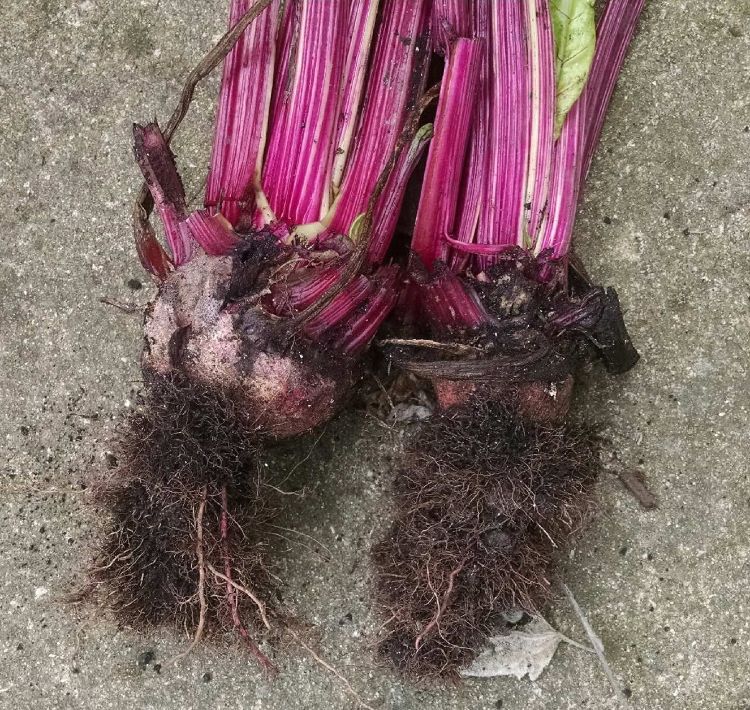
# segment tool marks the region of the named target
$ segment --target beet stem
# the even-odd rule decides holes
[[[610,0],[597,27],[597,45],[589,79],[585,92],[587,96],[586,114],[586,128],[583,165],[581,176],[581,181],[585,179],[601,134],[606,112],[639,18],[646,0]]]
[[[210,168],[207,180],[204,202],[206,206],[214,208],[218,205],[226,218],[234,224],[240,216],[239,202],[246,199],[252,199],[260,188],[259,178],[268,129],[268,120],[273,82],[276,44],[279,23],[278,8],[271,7],[243,34],[226,59],[223,70]],[[231,5],[230,27],[246,13],[249,0],[235,0]]]
[[[451,45],[458,37],[467,37],[472,36],[472,4],[473,0],[434,0],[432,9],[431,22],[431,28],[433,49],[436,53],[445,55],[449,53]]]
[[[379,175],[370,195],[366,212],[362,213],[353,226],[350,235],[357,245],[356,251],[352,253],[336,285],[331,288],[314,303],[292,319],[290,323],[290,329],[299,327],[318,314],[361,273],[362,266],[365,264],[373,231],[374,212],[403,151],[410,146],[419,129],[419,120],[426,108],[439,96],[440,84],[436,84],[420,95],[416,93],[409,98],[414,102],[393,151]]]
[[[197,85],[213,71],[229,53],[250,23],[270,4],[272,0],[257,0],[253,5],[233,27],[225,33],[219,41],[189,74],[181,93],[180,99],[163,132],[164,140],[169,144],[176,130],[184,119],[192,102],[194,92]],[[171,267],[169,258],[157,240],[149,221],[154,204],[147,184],[144,180],[133,206],[132,216],[135,239],[139,257],[144,268],[163,281]]]
[[[526,183],[525,208],[528,212],[528,222],[525,233],[530,237],[537,234],[545,213],[550,182],[550,170],[552,161],[554,137],[553,133],[555,110],[555,79],[554,72],[555,60],[554,41],[548,0],[527,0],[526,5],[528,33],[529,37],[528,45],[531,88],[531,116],[528,173]]]
[[[340,190],[326,220],[333,233],[348,233],[364,210],[372,211],[373,195],[382,193],[382,187],[378,188],[384,174],[388,177],[393,169],[393,155],[401,152],[398,146],[401,141],[399,127],[409,123],[415,99],[422,93],[427,75],[426,69],[429,58],[429,3],[422,0],[410,2],[391,1],[383,3],[378,31],[365,89],[366,100],[363,105],[356,134],[340,184]],[[417,127],[409,137],[410,142]]]
[[[430,145],[411,247],[427,268],[432,268],[434,260],[445,258],[445,248],[444,237],[453,233],[455,229],[456,208],[459,200],[460,181],[464,156],[469,142],[471,121],[479,88],[480,64],[484,49],[483,42],[461,38],[451,47],[444,78],[442,82],[435,125],[435,135]]]

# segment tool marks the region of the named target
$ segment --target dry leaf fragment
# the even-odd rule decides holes
[[[563,641],[587,651],[592,650],[572,640],[557,631],[540,616],[536,616],[522,628],[518,628],[505,635],[490,637],[491,648],[487,648],[465,669],[460,672],[462,676],[485,678],[501,676],[513,676],[520,680],[526,674],[533,681],[539,678],[552,659],[559,644]]]

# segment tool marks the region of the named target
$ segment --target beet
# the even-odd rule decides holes
[[[273,606],[273,561],[267,557],[263,534],[274,514],[274,489],[265,478],[263,460],[267,447],[325,424],[342,406],[361,375],[361,357],[397,301],[404,271],[385,261],[407,184],[431,134],[418,120],[434,94],[425,92],[429,3],[387,3],[378,13],[376,3],[282,3],[277,0],[231,0],[230,30],[190,75],[179,106],[163,131],[156,122],[133,126],[134,154],[146,182],[133,208],[136,247],[142,264],[153,276],[159,291],[145,310],[141,400],[123,429],[117,455],[119,467],[98,491],[106,523],[93,574],[94,586],[121,620],[137,625],[168,623],[192,630],[195,644],[210,633],[232,628],[266,671],[274,666],[253,639],[253,632],[269,632],[284,615]],[[203,208],[191,211],[169,142],[188,108],[196,83],[226,56]],[[153,208],[160,218],[166,244],[162,247],[149,220]]]
[[[597,439],[584,424],[572,424],[569,415],[575,380],[581,366],[597,360],[635,363],[638,357],[624,329],[619,308],[611,309],[615,293],[586,283],[571,287],[565,265],[553,264],[517,249],[507,251],[479,280],[461,279],[462,291],[454,291],[454,276],[439,270],[419,286],[433,291],[422,301],[431,330],[423,337],[438,337],[437,345],[425,346],[420,338],[400,340],[386,349],[391,358],[403,368],[429,379],[434,388],[439,410],[401,457],[394,475],[392,494],[396,512],[393,524],[373,550],[376,598],[386,622],[378,650],[397,670],[419,678],[436,676],[455,680],[488,638],[502,629],[501,616],[517,610],[538,614],[552,597],[556,562],[593,513],[593,488],[600,468]],[[426,309],[444,295],[451,297],[473,290],[465,311],[479,310],[487,320],[480,326],[462,329]]]
[[[573,3],[576,12],[567,15],[558,4],[534,0],[520,3],[480,1],[464,5],[437,1],[432,12],[433,34],[442,39],[446,63],[412,240],[406,288],[399,304],[400,332],[386,342],[386,355],[398,366],[432,383],[440,410],[408,447],[395,468],[392,494],[395,519],[382,540],[373,547],[376,599],[385,621],[378,652],[398,670],[417,677],[438,676],[456,679],[490,636],[502,631],[502,615],[516,611],[538,613],[552,596],[556,560],[589,517],[599,461],[596,439],[585,425],[572,423],[570,411],[574,385],[584,366],[599,360],[613,374],[627,372],[639,359],[629,337],[616,291],[595,285],[570,249],[577,203],[616,80],[643,4],[642,0],[610,0],[596,28],[593,3]],[[446,38],[446,26],[460,33]]]

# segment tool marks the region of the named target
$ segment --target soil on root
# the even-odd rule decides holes
[[[270,488],[264,484],[258,459],[259,441],[245,414],[228,395],[174,377],[153,379],[123,430],[117,451],[120,465],[111,478],[97,484],[96,500],[106,517],[105,530],[92,572],[96,594],[124,622],[137,628],[167,623],[193,632],[195,641],[211,632],[235,630],[266,671],[274,668],[252,638],[249,629],[268,629],[275,612],[267,602],[273,593],[272,578],[267,566],[263,529],[274,515]]]
[[[526,423],[500,401],[485,401],[448,410],[429,421],[403,457],[394,478],[395,519],[385,537],[374,549],[375,596],[386,620],[378,652],[397,669],[416,677],[439,676],[457,679],[459,669],[475,656],[484,640],[496,630],[500,614],[514,610],[537,611],[551,596],[555,558],[585,522],[593,509],[591,490],[600,466],[595,438],[584,429],[567,424]]]

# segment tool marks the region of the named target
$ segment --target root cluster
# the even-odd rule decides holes
[[[245,414],[229,396],[173,377],[150,381],[139,405],[128,421],[119,442],[117,471],[97,490],[97,502],[107,517],[106,530],[93,572],[95,586],[120,620],[137,627],[168,623],[191,631],[196,644],[207,632],[234,630],[265,669],[272,670],[271,662],[260,650],[248,630],[268,627],[273,611],[265,606],[273,587],[264,559],[263,527],[274,514],[258,460],[258,439]]]
[[[396,668],[419,677],[438,675],[451,677],[476,654],[483,640],[495,631],[501,614],[513,610],[536,611],[550,598],[554,557],[586,520],[592,509],[591,489],[598,471],[598,452],[593,436],[568,424],[544,425],[525,422],[499,401],[486,401],[448,410],[428,423],[403,457],[394,478],[395,519],[386,536],[373,550],[376,598],[386,620],[379,651]]]

